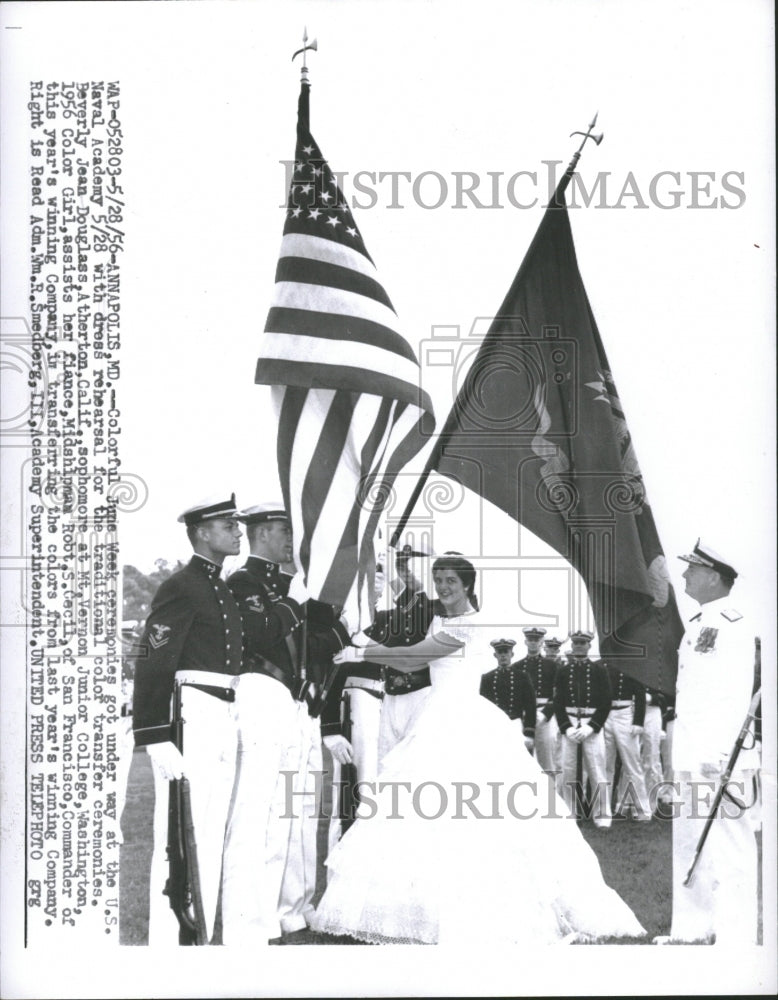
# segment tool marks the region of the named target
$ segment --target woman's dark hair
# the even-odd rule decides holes
[[[448,551],[434,561],[431,571],[450,569],[454,571],[462,582],[468,597],[475,609],[478,610],[479,606],[478,600],[474,590],[476,579],[476,571],[474,567],[460,552]]]

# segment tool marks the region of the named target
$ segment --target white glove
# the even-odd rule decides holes
[[[667,736],[666,732],[663,730],[661,731],[660,732],[660,742],[666,740],[666,736]]]
[[[376,605],[379,603],[383,595],[385,589],[386,579],[384,572],[376,570],[374,580],[374,596]]]
[[[342,765],[348,764],[353,762],[353,749],[351,744],[344,736],[337,734],[333,734],[323,736],[323,742],[325,746],[330,752],[333,758]]]
[[[351,636],[351,643],[355,646],[361,648],[365,647],[372,641],[363,630],[355,633]]]
[[[293,577],[290,583],[288,593],[288,597],[295,601],[299,604],[303,604],[310,599],[310,595],[305,585],[302,572],[298,571]]]
[[[541,710],[537,710],[536,721],[536,725],[542,725],[548,723],[546,717]]]
[[[644,729],[642,726],[632,725],[631,728],[631,735],[636,736],[643,734]]]
[[[580,742],[580,731],[572,726],[566,730],[564,734],[566,738],[575,743]]]
[[[534,749],[534,745],[535,743],[534,738],[528,736],[524,736],[524,741],[526,749],[531,753]]]
[[[354,663],[364,662],[364,649],[353,646],[347,646],[333,657],[333,662],[337,664]]]
[[[165,780],[180,779],[184,773],[184,759],[178,748],[170,741],[147,745],[146,749],[148,755]]]
[[[580,739],[581,743],[595,732],[589,724],[584,724],[579,727]]]

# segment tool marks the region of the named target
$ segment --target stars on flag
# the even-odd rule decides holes
[[[293,231],[322,236],[364,251],[360,234],[336,177],[310,136],[303,138],[303,144],[297,146],[290,189],[287,217],[287,225],[293,225]]]
[[[594,402],[601,401],[609,405],[614,415],[618,419],[624,419],[622,408],[616,389],[611,372],[607,370],[598,370],[597,371],[598,381],[588,382],[584,384],[598,394],[594,398]]]
[[[598,381],[584,383],[587,387],[592,389],[599,394],[594,397],[594,401],[602,401],[610,404],[610,401],[603,372],[597,371],[599,377]]]

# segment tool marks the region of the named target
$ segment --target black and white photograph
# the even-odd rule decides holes
[[[778,990],[776,849],[775,84],[773,5],[761,0],[517,0],[173,0],[52,4],[10,1],[0,8],[1,331],[0,840],[0,992],[5,998],[772,995]]]

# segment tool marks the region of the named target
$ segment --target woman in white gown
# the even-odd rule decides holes
[[[626,903],[603,881],[598,862],[548,778],[527,751],[519,727],[479,693],[481,675],[494,663],[481,617],[474,605],[475,569],[461,555],[448,553],[433,564],[434,585],[448,615],[434,618],[425,640],[412,647],[392,648],[374,644],[346,650],[337,657],[340,662],[365,659],[408,670],[430,663],[432,690],[412,732],[385,757],[376,790],[363,790],[360,816],[329,855],[329,884],[312,923],[313,930],[374,943],[511,943],[527,945],[607,937],[639,937],[646,933]]]

